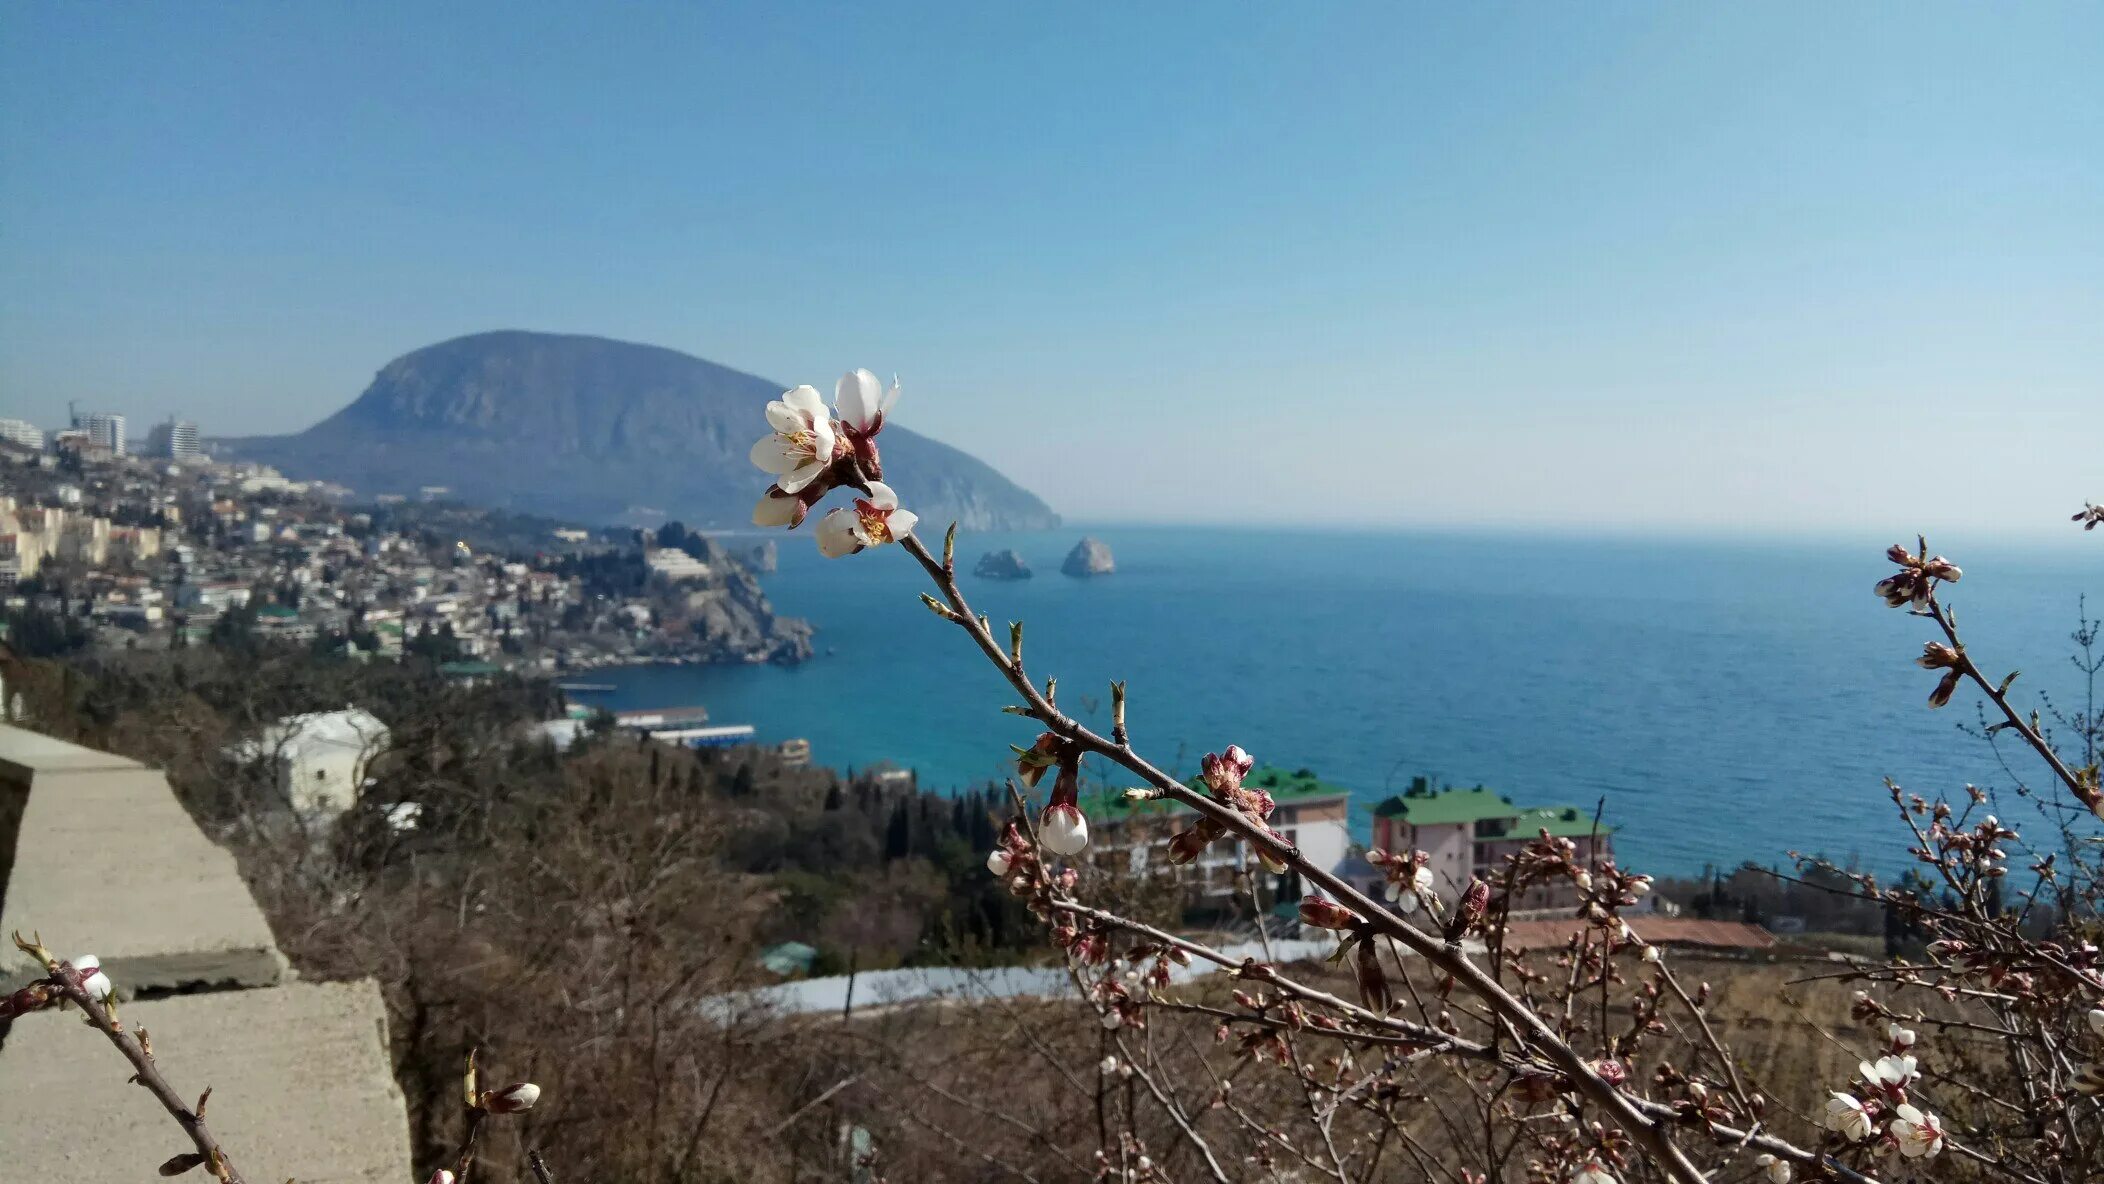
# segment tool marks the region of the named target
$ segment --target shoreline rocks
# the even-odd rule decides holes
[[[1113,574],[1116,569],[1110,547],[1093,537],[1084,537],[1066,556],[1061,569],[1068,577],[1089,578]]]
[[[975,576],[988,579],[1013,580],[1032,578],[1033,572],[1020,554],[1012,549],[985,552],[972,570]]]

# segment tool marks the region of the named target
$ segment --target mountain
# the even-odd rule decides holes
[[[387,364],[353,403],[300,434],[219,441],[226,454],[275,466],[295,478],[332,480],[369,496],[443,485],[460,501],[592,522],[652,522],[669,519],[706,527],[744,526],[769,479],[747,459],[751,445],[767,431],[762,408],[786,386],[664,348],[586,336],[503,331],[467,336],[419,349]],[[929,524],[982,530],[1050,528],[1060,520],[1044,503],[975,458],[895,424],[887,424],[881,439],[887,481]]]

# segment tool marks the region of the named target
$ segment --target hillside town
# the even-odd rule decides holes
[[[775,614],[747,565],[768,555],[735,556],[727,546],[670,524],[656,532],[598,531],[454,506],[441,486],[360,496],[340,485],[296,479],[264,465],[217,460],[202,453],[195,424],[172,420],[153,429],[141,454],[127,441],[123,415],[75,415],[75,427],[48,435],[22,420],[0,420],[0,595],[14,645],[38,648],[165,649],[250,635],[384,659],[419,652],[468,677],[504,669],[556,672],[638,662],[796,662],[810,654],[809,626]]]

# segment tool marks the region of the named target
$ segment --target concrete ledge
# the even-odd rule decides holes
[[[404,1105],[391,1073],[384,1007],[376,982],[293,984],[274,989],[179,996],[124,1005],[120,1015],[128,1027],[149,1029],[157,1061],[172,1083],[184,1091],[214,1090],[206,1118],[248,1180],[262,1182],[296,1179],[302,1184],[405,1184],[413,1178]],[[83,1026],[77,1014],[39,1013],[14,1022],[0,1064],[0,1177],[30,1181],[146,1181],[168,1157],[191,1149],[186,1137],[146,1091],[127,1083],[131,1068],[101,1034]]]
[[[25,786],[39,771],[66,772],[146,768],[137,761],[77,745],[28,730],[0,724],[0,781],[18,783]]]
[[[202,986],[265,986],[282,980],[286,966],[263,915],[246,888],[231,853],[212,843],[194,824],[161,774],[128,761],[124,766],[84,770],[68,757],[37,769],[19,816],[13,861],[0,918],[0,938],[13,931],[40,932],[55,952],[65,957],[94,952],[123,993]],[[14,983],[41,972],[9,943],[0,943],[0,982]]]

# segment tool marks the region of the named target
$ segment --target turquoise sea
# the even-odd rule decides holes
[[[1026,620],[1026,661],[1039,677],[1058,676],[1062,703],[1107,714],[1107,682],[1128,679],[1134,742],[1170,768],[1193,770],[1200,754],[1232,742],[1285,767],[1307,766],[1358,791],[1362,812],[1421,772],[1461,785],[1488,784],[1521,804],[1604,804],[1624,862],[1667,874],[1780,858],[1791,848],[1891,868],[1904,860],[1881,779],[1922,791],[2011,784],[1984,742],[1957,733],[1980,699],[1968,690],[1942,712],[1924,706],[1935,677],[1912,664],[1933,627],[1874,598],[1889,538],[1811,544],[1368,532],[1107,527],[959,538],[961,570],[990,548],[1015,547],[1037,571],[1034,580],[1002,583],[963,577],[968,597],[997,623]],[[802,667],[636,668],[580,676],[619,690],[578,698],[615,707],[705,704],[719,723],[753,723],[762,741],[807,737],[819,762],[844,767],[888,761],[917,770],[923,786],[961,786],[999,775],[1010,743],[1028,743],[1028,723],[1002,714],[1006,686],[963,637],[917,602],[924,578],[908,556],[887,550],[824,561],[805,532],[781,536],[782,570],[763,579],[778,609],[815,622],[819,657]],[[1951,596],[1971,650],[1990,670],[2023,669],[2017,692],[2080,703],[2081,682],[2067,659],[2080,594],[2104,610],[2104,537],[2075,530],[2032,544],[1932,539],[1968,572]],[[1118,574],[1089,582],[1060,575],[1060,558],[1086,532],[1114,548]],[[2030,805],[1999,802],[2004,818],[2031,823]]]

